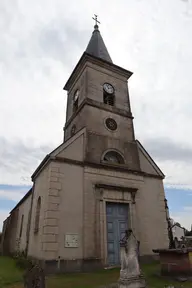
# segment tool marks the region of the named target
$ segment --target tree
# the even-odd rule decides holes
[[[192,231],[190,231],[186,230],[185,236],[192,236]]]

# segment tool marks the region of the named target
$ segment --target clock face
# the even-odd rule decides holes
[[[114,93],[114,89],[112,85],[108,83],[105,83],[103,86],[104,91],[109,94],[113,94]]]

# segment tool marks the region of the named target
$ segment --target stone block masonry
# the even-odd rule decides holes
[[[52,162],[51,164],[50,162],[49,176],[47,203],[46,202],[45,214],[43,232],[43,250],[45,254],[46,252],[46,258],[51,260],[53,259],[57,259],[59,255],[58,254],[58,249],[59,245],[58,241],[59,237],[58,238],[59,230],[59,219],[60,199],[60,195],[62,188],[62,177],[64,176],[61,172],[60,174],[59,164],[54,162]]]
[[[161,274],[162,276],[183,277],[190,277],[191,279],[192,273],[192,268],[190,255],[192,251],[192,248],[180,249],[156,249],[152,252],[159,253],[161,268]]]

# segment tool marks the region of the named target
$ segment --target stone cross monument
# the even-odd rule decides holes
[[[118,282],[119,288],[144,288],[146,287],[145,280],[142,274],[140,269],[138,256],[139,256],[138,246],[138,242],[133,233],[131,229],[127,230],[126,231],[125,237],[120,241],[121,250],[120,248],[121,258],[121,264],[120,277]]]

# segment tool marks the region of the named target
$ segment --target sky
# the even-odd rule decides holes
[[[97,13],[101,24],[99,29],[114,63],[134,73],[129,81],[130,97],[136,136],[156,162],[166,176],[164,181],[171,217],[187,228],[191,228],[192,202],[192,135],[191,131],[192,117],[192,89],[191,78],[192,56],[192,0],[130,0],[108,1],[76,0],[72,1],[60,0],[10,0],[0,2],[0,158],[0,231],[2,226],[2,221],[8,216],[9,212],[30,188],[32,184],[31,176],[35,169],[46,155],[62,142],[65,117],[67,96],[63,87],[69,76],[85,49],[91,36],[94,23],[92,16]]]

